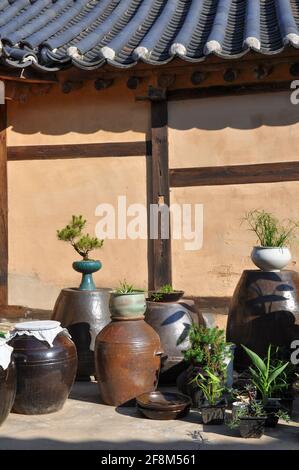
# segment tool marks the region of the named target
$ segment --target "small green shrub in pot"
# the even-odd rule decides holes
[[[210,328],[200,325],[193,324],[190,329],[189,334],[190,347],[183,352],[185,360],[191,364],[187,371],[187,377],[186,379],[188,383],[186,392],[191,396],[194,406],[201,407],[207,399],[204,393],[204,387],[209,385],[209,387],[216,386],[216,382],[212,380],[212,376],[216,376],[218,387],[224,390],[227,383],[227,375],[228,361],[232,357],[231,349],[227,347],[231,344],[226,342],[224,330],[217,328]],[[199,386],[200,381],[204,381],[203,377],[210,382],[207,384],[203,382],[203,387]]]
[[[128,284],[124,279],[110,294],[110,299],[109,306],[111,314],[111,318],[115,320],[122,320],[143,319],[146,308],[146,303],[145,294],[143,290],[135,288],[132,284]]]
[[[249,229],[255,233],[258,239],[259,245],[254,247],[251,254],[251,258],[254,264],[263,271],[279,271],[285,267],[291,260],[291,254],[288,246],[295,237],[295,232],[299,226],[299,222],[290,221],[282,223],[271,213],[261,210],[254,210],[247,213],[244,218],[249,225]]]
[[[90,259],[88,254],[93,250],[102,248],[104,241],[92,236],[83,233],[83,228],[84,230],[87,221],[83,217],[82,215],[73,215],[71,221],[65,227],[60,230],[57,230],[57,236],[58,240],[68,242],[73,248],[82,258],[82,260],[74,262],[72,266],[74,270],[82,274],[82,280],[79,289],[82,290],[95,290],[96,288],[93,279],[92,274],[100,270],[103,264],[98,260]]]

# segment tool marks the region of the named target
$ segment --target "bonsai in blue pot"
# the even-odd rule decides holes
[[[98,260],[89,259],[89,254],[92,250],[102,248],[104,240],[101,240],[95,237],[91,237],[88,233],[84,235],[82,232],[86,224],[86,221],[82,215],[77,216],[73,215],[69,224],[61,230],[57,230],[57,236],[59,240],[69,242],[75,250],[83,259],[79,261],[75,261],[73,264],[73,269],[82,274],[82,279],[78,290],[87,290],[89,291],[97,289],[94,283],[92,274],[100,270],[103,264]]]

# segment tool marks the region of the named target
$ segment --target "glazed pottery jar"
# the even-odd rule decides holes
[[[59,322],[53,321],[31,321],[17,324],[10,334],[10,339],[9,343],[14,349],[13,355],[15,360],[17,372],[17,392],[13,408],[14,412],[26,414],[43,414],[57,411],[62,408],[69,394],[74,381],[77,368],[77,357],[76,348],[66,331],[62,329]]]
[[[112,320],[128,320],[143,319],[146,308],[146,301],[144,292],[140,291],[136,291],[127,293],[119,293],[115,291],[111,291],[109,306]]]
[[[100,332],[96,339],[95,351],[96,371],[99,389],[102,400],[105,404],[117,406],[125,403],[146,392],[153,391],[157,386],[160,367],[160,362],[161,350],[159,337],[152,327],[147,324],[144,320],[127,320],[125,321],[113,321]]]
[[[12,355],[13,348],[9,346],[4,338],[0,338],[0,425],[4,422],[11,410],[14,402],[16,391],[16,375],[15,364]]]
[[[160,383],[175,383],[178,376],[188,366],[184,360],[182,351],[189,347],[189,331],[192,323],[205,325],[203,316],[196,310],[194,300],[184,299],[177,302],[159,302],[147,301],[147,309],[145,315],[145,321],[158,333],[165,356],[163,357],[160,378]]]
[[[75,288],[65,288],[60,293],[55,304],[52,319],[60,322],[63,327],[67,328],[72,337],[72,339],[76,346],[78,358],[78,366],[76,380],[85,381],[90,381],[90,377],[95,375],[94,345],[96,336],[110,321],[109,303],[110,289],[106,288],[99,288],[95,290],[82,290]]]
[[[265,247],[257,246],[252,249],[251,258],[254,264],[263,271],[279,271],[286,267],[291,260],[291,255],[290,250],[286,247]]]

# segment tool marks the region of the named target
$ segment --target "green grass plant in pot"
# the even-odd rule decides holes
[[[281,393],[291,386],[286,380],[285,372],[290,363],[288,362],[273,360],[272,355],[272,346],[269,345],[266,359],[264,360],[253,351],[243,345],[242,346],[252,361],[252,366],[249,367],[249,371],[251,376],[251,382],[256,388],[261,399],[261,402],[267,414],[266,427],[275,427],[277,424],[280,418],[287,421],[289,417],[281,403]]]
[[[288,246],[295,236],[295,231],[299,226],[299,222],[289,221],[282,223],[271,213],[261,210],[254,210],[247,213],[244,219],[249,224],[249,229],[255,233],[259,242],[259,246],[254,246],[251,254],[251,258],[254,264],[260,269],[264,271],[279,271],[285,267],[291,260],[291,253]]]
[[[157,302],[176,302],[184,295],[184,291],[180,290],[175,290],[171,284],[164,284],[158,289],[154,291],[150,291],[148,300],[150,301]]]
[[[223,424],[225,415],[225,403],[223,399],[223,396],[226,389],[223,385],[221,378],[211,372],[210,370],[206,369],[204,375],[202,373],[198,373],[193,380],[197,386],[202,392],[205,400],[203,405],[201,406],[201,410],[202,420],[204,424]]]
[[[110,294],[110,299],[109,306],[111,314],[111,318],[114,320],[132,320],[143,319],[146,309],[146,300],[144,291],[136,288],[132,284],[128,284],[125,280],[120,282],[119,286],[113,290]]]
[[[78,255],[82,256],[82,260],[74,262],[72,266],[74,270],[82,274],[82,280],[79,289],[88,291],[97,290],[93,280],[92,274],[100,270],[103,264],[100,261],[89,258],[89,253],[94,250],[102,248],[104,241],[95,237],[91,237],[88,233],[84,235],[83,230],[86,225],[86,221],[82,215],[73,215],[70,223],[60,230],[57,230],[57,236],[59,240],[70,243]]]

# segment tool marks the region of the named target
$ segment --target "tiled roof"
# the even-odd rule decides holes
[[[120,68],[131,67],[139,61],[154,65],[166,63],[176,57],[192,62],[198,62],[213,54],[226,59],[240,57],[250,50],[266,55],[280,53],[287,44],[299,48],[299,0],[0,0],[0,61],[6,65],[16,67],[32,66],[39,69],[54,71],[73,64],[78,67],[86,69],[95,69],[107,63]]]

